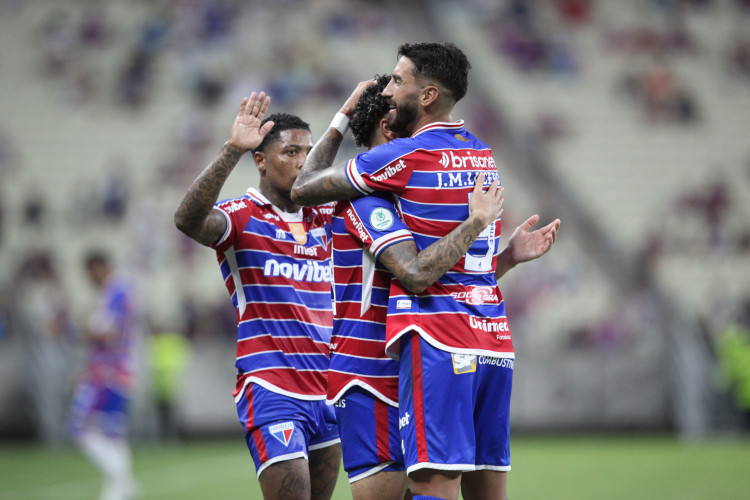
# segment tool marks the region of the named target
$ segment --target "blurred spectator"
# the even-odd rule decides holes
[[[750,432],[750,299],[744,305],[736,320],[728,324],[719,332],[715,342],[716,352],[718,360],[718,374],[719,382],[723,388],[729,392],[735,407],[742,416],[744,429]]]
[[[153,82],[153,63],[154,55],[140,48],[135,48],[130,54],[121,71],[117,81],[117,89],[118,101],[122,104],[132,108],[139,108],[147,103],[151,93]]]
[[[727,50],[727,55],[729,66],[729,72],[733,75],[746,80],[750,80],[750,38],[743,36],[735,36]]]
[[[662,56],[653,59],[649,65],[639,72],[627,74],[620,82],[620,86],[626,96],[637,103],[648,121],[654,123],[675,123],[688,125],[697,122],[700,117],[697,103],[693,93],[676,74]]]
[[[31,250],[19,265],[13,280],[15,284],[12,299],[12,305],[18,318],[18,330],[23,332],[24,343],[29,353],[29,366],[34,367],[29,371],[28,388],[37,436],[48,444],[60,444],[65,438],[65,416],[69,388],[67,384],[71,377],[74,355],[72,343],[77,333],[69,308],[68,291],[64,288],[52,253],[47,250]]]
[[[46,221],[47,211],[47,206],[45,200],[45,195],[41,193],[38,189],[34,189],[27,194],[23,204],[23,223],[25,227],[40,227],[44,225]]]
[[[68,70],[71,62],[75,56],[74,51],[76,47],[76,32],[69,15],[64,9],[57,9],[51,11],[42,24],[40,29],[45,73],[54,76],[59,76],[65,74]]]
[[[118,222],[122,220],[126,213],[130,202],[130,190],[127,164],[124,158],[118,157],[113,160],[109,168],[101,179],[99,199],[101,214],[106,220]]]
[[[101,48],[109,42],[113,34],[112,27],[107,18],[107,12],[105,7],[97,3],[88,3],[84,9],[83,16],[78,29],[78,37],[80,42],[84,47],[95,48]]]
[[[183,374],[189,362],[191,348],[190,344],[182,334],[163,328],[157,328],[150,340],[149,347],[152,376],[152,394],[157,411],[159,434],[161,439],[170,440],[183,437],[184,431],[176,404]]]

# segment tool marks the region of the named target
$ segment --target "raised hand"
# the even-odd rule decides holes
[[[270,96],[266,96],[264,92],[253,92],[249,98],[245,97],[242,101],[237,115],[231,128],[230,134],[230,138],[227,142],[228,145],[242,152],[252,150],[259,146],[266,134],[270,131],[273,126],[273,121],[266,122],[261,128],[261,123],[267,110],[271,100]]]
[[[378,80],[372,79],[368,79],[370,80],[360,81],[344,104],[340,109],[340,112],[350,117],[352,113],[353,113],[357,103],[365,90],[371,86],[376,84]]]
[[[550,250],[555,241],[557,232],[560,226],[561,220],[557,219],[542,228],[532,232],[528,231],[539,221],[539,215],[534,214],[515,229],[510,238],[507,247],[511,253],[511,259],[514,265],[522,262],[526,262],[542,256]]]
[[[485,228],[492,222],[499,218],[503,211],[502,207],[503,203],[503,187],[498,187],[498,181],[494,180],[485,192],[483,188],[486,173],[482,172],[476,177],[474,189],[470,198],[469,203],[470,214],[479,218],[482,222]]]

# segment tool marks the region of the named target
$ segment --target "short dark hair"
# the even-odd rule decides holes
[[[415,65],[416,71],[415,77],[434,80],[445,87],[450,93],[456,103],[466,95],[468,87],[468,73],[471,67],[467,57],[458,47],[451,43],[419,42],[421,43],[406,43],[401,45],[398,50],[398,57],[406,57]]]
[[[378,126],[381,119],[386,115],[390,108],[390,106],[386,98],[382,96],[382,91],[390,81],[391,75],[376,75],[372,78],[377,82],[365,90],[357,102],[350,121],[350,127],[356,145],[359,146],[371,147],[371,140],[374,132]]]
[[[253,152],[263,152],[268,145],[278,140],[281,133],[286,130],[295,129],[310,131],[310,125],[298,116],[286,113],[275,113],[264,118],[261,123],[261,126],[269,121],[273,121],[274,125],[257,148],[254,149]]]

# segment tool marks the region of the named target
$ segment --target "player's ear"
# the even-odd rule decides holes
[[[265,175],[266,164],[265,153],[261,151],[255,151],[253,154],[253,158],[257,168],[261,176]]]
[[[398,137],[396,135],[389,127],[387,118],[382,118],[379,123],[380,132],[383,136],[387,143]]]
[[[440,94],[438,86],[433,85],[427,85],[422,89],[420,102],[423,107],[427,107],[433,104],[438,100]]]

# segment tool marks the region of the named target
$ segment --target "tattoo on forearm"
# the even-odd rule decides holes
[[[225,144],[216,158],[199,175],[187,191],[175,214],[175,225],[192,238],[204,243],[209,242],[217,237],[216,233],[224,222],[216,217],[209,217],[213,207],[226,180],[241,157],[243,153]]]
[[[331,168],[343,138],[335,129],[329,129],[316,144],[308,155],[302,168],[295,181],[293,189],[293,199],[297,204],[309,206],[352,197],[358,194],[346,177],[344,165],[338,165],[334,168]]]
[[[467,252],[485,226],[478,219],[470,219],[463,222],[449,234],[429,246],[414,256],[414,247],[407,245],[396,245],[385,250],[381,257],[381,261],[391,270],[407,289],[420,292],[436,281],[455,265]]]
[[[315,145],[308,155],[297,179],[302,182],[305,182],[309,176],[313,173],[331,166],[337,153],[343,138],[335,129],[329,128]]]

